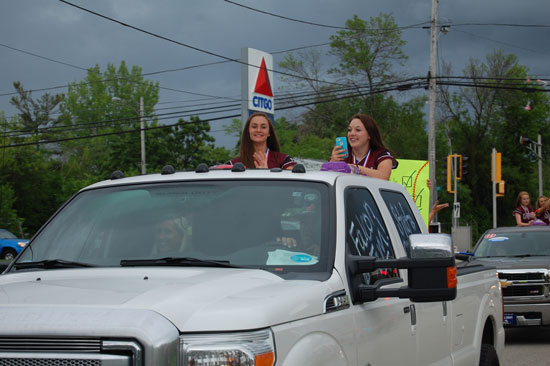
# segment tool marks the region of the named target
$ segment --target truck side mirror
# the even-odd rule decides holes
[[[453,300],[456,296],[456,288],[457,282],[455,260],[450,236],[445,234],[414,234],[409,236],[410,248],[408,257],[393,259],[381,259],[374,257],[348,256],[347,261],[348,277],[350,281],[352,302],[356,304],[375,300],[381,297],[391,297],[408,298],[416,302],[429,302]],[[388,285],[388,281],[378,282],[372,285],[366,285],[360,282],[362,273],[368,273],[381,268],[408,269],[408,285],[397,288],[385,289],[381,287]],[[395,284],[395,280],[389,282]]]

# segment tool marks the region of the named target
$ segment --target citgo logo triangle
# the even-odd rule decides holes
[[[268,74],[265,62],[265,60],[262,56],[262,62],[258,74],[254,91],[256,93],[268,96],[273,97],[273,95]]]

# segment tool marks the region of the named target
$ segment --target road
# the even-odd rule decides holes
[[[501,366],[539,366],[550,365],[550,327],[540,328],[514,328],[506,329],[506,345],[501,362]]]

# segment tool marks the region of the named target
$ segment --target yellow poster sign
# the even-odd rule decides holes
[[[392,170],[390,181],[403,185],[408,191],[419,210],[427,226],[430,208],[430,191],[427,186],[427,181],[429,178],[429,161],[401,159],[397,159],[398,163],[399,163],[397,168]]]

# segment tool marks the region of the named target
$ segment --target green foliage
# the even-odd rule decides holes
[[[288,122],[284,117],[275,121],[274,127],[281,146],[281,151],[293,157],[327,160],[330,156],[331,151],[334,146],[334,139],[328,138],[324,138],[311,134],[298,135],[299,127],[297,124]]]
[[[145,120],[145,135],[147,172],[160,171],[165,164],[172,164],[179,170],[194,169],[198,163],[204,162],[210,165],[227,161],[231,155],[225,148],[214,148],[214,140],[209,134],[209,123],[194,117],[188,122],[181,119],[173,126],[159,125],[154,113],[154,107],[158,100],[158,85],[143,79],[141,68],[134,66],[129,70],[123,61],[118,69],[110,64],[102,75],[99,66],[92,67],[83,81],[70,84],[67,95],[50,96],[46,94],[37,100],[18,83],[14,83],[18,96],[11,99],[19,112],[12,122],[7,123],[2,112],[0,121],[3,128],[2,145],[6,146],[15,144],[20,146],[0,149],[0,225],[17,232],[22,231],[34,234],[62,203],[84,186],[108,178],[114,170],[121,170],[128,176],[140,174],[141,155],[140,138],[140,113],[142,109]],[[52,118],[51,112],[58,104],[62,113],[58,118]],[[58,143],[33,144],[53,140]],[[140,109],[140,98],[144,103]],[[24,222],[22,230],[17,229]]]
[[[143,98],[144,104],[143,110],[147,125],[155,121],[153,106],[158,102],[158,83],[154,83],[144,80],[139,66],[133,66],[130,71],[123,60],[118,69],[109,64],[103,74],[98,65],[89,69],[86,77],[83,81],[70,84],[66,99],[61,109],[64,114],[63,125],[67,134],[71,136],[88,136],[110,134],[89,139],[69,141],[62,143],[63,157],[67,160],[75,156],[82,161],[80,175],[90,174],[94,176],[107,177],[115,170],[134,171],[139,168],[141,163],[140,132],[140,98]]]
[[[164,165],[168,164],[172,165],[178,170],[184,170],[195,169],[199,163],[205,163],[211,165],[226,162],[230,157],[230,153],[227,149],[221,148],[214,148],[214,138],[209,135],[210,127],[209,122],[199,122],[200,118],[193,116],[188,122],[180,118],[175,126],[168,128],[157,129],[149,131],[152,136],[147,139],[149,151],[155,151],[148,163],[152,170],[159,171]]]
[[[383,84],[391,80],[395,75],[390,71],[395,64],[403,65],[407,58],[401,48],[407,43],[401,39],[401,33],[394,18],[391,14],[382,13],[376,17],[372,17],[367,21],[360,19],[357,15],[346,21],[346,26],[350,30],[342,30],[330,37],[331,43],[331,53],[339,58],[339,68],[333,68],[331,72],[348,78],[352,85],[367,83],[372,92],[383,87]],[[372,93],[369,98],[364,100],[367,104],[367,113],[376,118],[380,117],[375,113],[375,99]]]
[[[14,139],[15,142],[29,141],[29,135],[31,141],[38,142],[41,140],[46,140],[53,135],[49,132],[42,132],[41,129],[55,125],[56,121],[51,115],[53,110],[63,101],[63,95],[59,94],[53,96],[47,93],[41,96],[38,100],[34,100],[31,95],[33,93],[25,90],[20,82],[15,81],[13,85],[18,95],[11,98],[10,102],[18,111],[18,118],[14,120],[13,129],[20,132]],[[39,148],[38,143],[35,148]]]
[[[459,191],[466,185],[471,191],[472,205],[463,206],[463,212],[473,212],[476,216],[469,218],[461,218],[461,222],[474,222],[479,228],[477,235],[492,226],[491,151],[493,147],[502,153],[502,175],[507,184],[507,193],[505,197],[497,198],[497,221],[499,226],[516,225],[511,213],[514,208],[517,192],[525,190],[530,192],[533,205],[538,194],[538,174],[536,158],[519,144],[519,137],[523,135],[535,140],[539,130],[542,135],[543,142],[550,140],[549,121],[550,113],[548,96],[544,93],[527,93],[521,90],[509,90],[508,87],[524,87],[534,91],[537,87],[525,82],[528,78],[528,70],[519,63],[515,55],[505,55],[501,50],[497,50],[487,56],[485,63],[472,59],[464,70],[464,74],[469,77],[484,78],[484,82],[493,82],[495,86],[506,86],[502,89],[472,88],[462,88],[454,92],[442,90],[443,112],[447,122],[448,137],[452,144],[452,151],[469,157],[469,173],[460,184]],[[550,166],[546,161],[542,171],[546,171]],[[531,105],[531,110],[524,109],[527,104]],[[501,78],[518,79],[505,81]],[[444,154],[449,154],[449,146]]]

